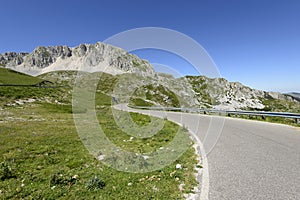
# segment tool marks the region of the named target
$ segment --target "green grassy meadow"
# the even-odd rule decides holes
[[[183,193],[191,193],[193,188],[197,185],[194,168],[197,163],[197,159],[191,140],[188,150],[177,160],[173,164],[156,171],[144,173],[129,173],[116,170],[107,166],[90,154],[83,144],[78,135],[74,124],[72,108],[70,101],[70,95],[68,87],[50,88],[43,88],[11,86],[7,87],[2,86],[0,92],[0,199],[183,199]],[[168,144],[180,127],[172,122],[166,121],[162,130],[151,138],[134,140],[130,142],[125,142],[131,137],[121,131],[114,121],[110,104],[111,97],[98,91],[96,97],[97,117],[100,124],[104,127],[106,135],[117,145],[128,151],[137,152],[147,152],[152,151]],[[142,126],[150,123],[150,117],[141,114],[131,113],[132,118],[138,125]],[[34,98],[35,102],[13,105],[9,105],[18,99]],[[175,169],[178,163],[183,165],[183,169]],[[178,188],[180,184],[185,184],[182,191]],[[182,130],[184,135],[188,138],[188,133]]]
[[[42,80],[42,79],[35,77],[34,77],[21,73],[5,68],[1,68],[0,66],[0,85],[5,84],[22,85],[33,85],[41,82]]]

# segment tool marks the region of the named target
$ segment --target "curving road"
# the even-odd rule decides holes
[[[161,117],[167,116],[168,119],[177,123],[183,124],[203,142],[206,151],[209,152],[207,156],[208,169],[204,169],[204,179],[208,179],[209,173],[209,180],[202,180],[203,185],[202,190],[201,199],[221,200],[219,199],[238,200],[247,199],[251,200],[258,199],[281,199],[300,199],[300,129],[284,125],[238,119],[184,113],[140,110],[128,108],[124,105],[114,106],[119,109]],[[208,174],[205,178],[205,172]]]

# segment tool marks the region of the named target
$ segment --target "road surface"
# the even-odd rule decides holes
[[[204,145],[207,155],[208,168],[209,176],[209,180],[203,182],[208,191],[207,195],[210,200],[218,200],[222,199],[235,200],[240,200],[247,199],[251,200],[258,199],[291,199],[300,200],[300,128],[283,125],[254,121],[215,116],[210,116],[195,114],[130,109],[128,110],[161,117],[167,116],[168,120],[185,125],[201,140]],[[118,109],[128,109],[125,105],[117,105]]]

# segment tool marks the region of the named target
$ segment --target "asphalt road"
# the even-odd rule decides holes
[[[300,128],[295,128],[290,126],[246,120],[203,115],[171,112],[136,110],[130,109],[130,111],[140,112],[146,114],[162,117],[166,116],[170,120],[184,125],[200,139],[204,146],[207,154],[208,169],[203,169],[209,171],[209,180],[202,183],[207,185],[207,196],[212,200],[218,200],[222,199],[235,200],[250,199],[248,200],[261,199],[295,199],[300,200]],[[119,109],[126,109],[124,105],[120,105]],[[206,196],[202,196],[204,200]]]

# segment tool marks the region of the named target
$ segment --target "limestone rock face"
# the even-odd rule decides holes
[[[23,63],[23,58],[27,55],[29,54],[27,53],[23,53],[7,52],[9,53],[0,54],[0,66],[5,66],[9,63],[15,63],[13,64],[18,65],[22,63]]]
[[[253,89],[242,84],[238,82],[230,82],[223,78],[210,78],[203,76],[189,76],[185,78],[192,87],[195,92],[195,99],[197,99],[201,107],[211,108],[224,110],[233,110],[264,109],[265,107],[263,100],[269,99],[276,100],[285,100],[289,102],[296,102],[297,99],[287,95],[276,92],[269,92]]]
[[[39,46],[30,53],[8,53],[0,54],[0,65],[18,71],[32,75],[38,75],[47,72],[61,70],[77,70],[91,72],[102,71],[110,74],[135,73],[142,75],[154,75],[154,71],[150,63],[137,57],[134,55],[130,54],[124,50],[110,45],[99,42],[95,44],[82,44],[76,47],[72,48],[65,46],[53,46],[45,47]]]

